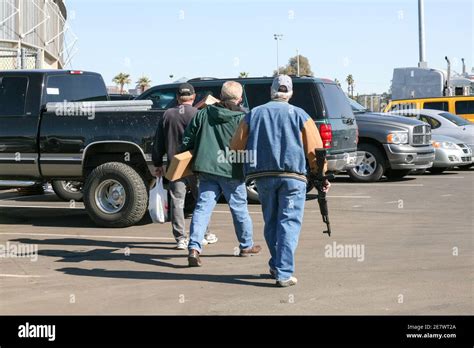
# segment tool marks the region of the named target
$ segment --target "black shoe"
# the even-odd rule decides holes
[[[193,249],[193,250],[190,251],[188,257],[188,261],[189,267],[201,267],[202,265],[200,258],[199,254],[200,255],[198,251]]]

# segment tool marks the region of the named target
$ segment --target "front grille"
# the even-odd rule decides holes
[[[462,149],[465,154],[469,154],[470,153],[469,149],[466,145],[462,144],[457,144],[461,149],[462,147]]]
[[[472,157],[462,157],[462,162],[472,162]]]
[[[429,145],[431,144],[432,137],[431,132],[431,127],[428,125],[424,125],[422,126],[417,126],[413,129],[412,144],[420,146]]]

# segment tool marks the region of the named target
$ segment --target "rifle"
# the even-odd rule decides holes
[[[324,192],[324,182],[327,180],[334,180],[335,176],[331,174],[326,176],[324,174],[324,169],[326,161],[327,154],[327,150],[316,150],[316,162],[318,170],[316,174],[311,173],[310,179],[316,188],[318,192],[318,201],[323,221],[327,225],[327,230],[322,233],[327,234],[330,238],[332,232],[329,219],[329,213],[326,192]]]

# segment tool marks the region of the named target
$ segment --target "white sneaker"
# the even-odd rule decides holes
[[[277,281],[277,285],[280,287],[288,287],[293,286],[297,284],[297,278],[295,277],[291,277],[290,279],[283,281]]]
[[[176,248],[178,250],[186,250],[188,247],[188,240],[184,239],[179,241],[178,242]]]
[[[210,244],[214,244],[218,242],[218,239],[216,235],[211,233],[211,234],[206,235],[203,241],[202,240],[202,245],[206,246],[206,245]]]

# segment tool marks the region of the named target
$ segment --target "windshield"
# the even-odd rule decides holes
[[[367,109],[360,104],[354,100],[350,98],[348,98],[350,104],[354,113],[364,113],[368,111]]]
[[[458,126],[463,126],[472,125],[473,123],[459,116],[449,113],[440,113],[439,115],[444,118],[450,121]]]

